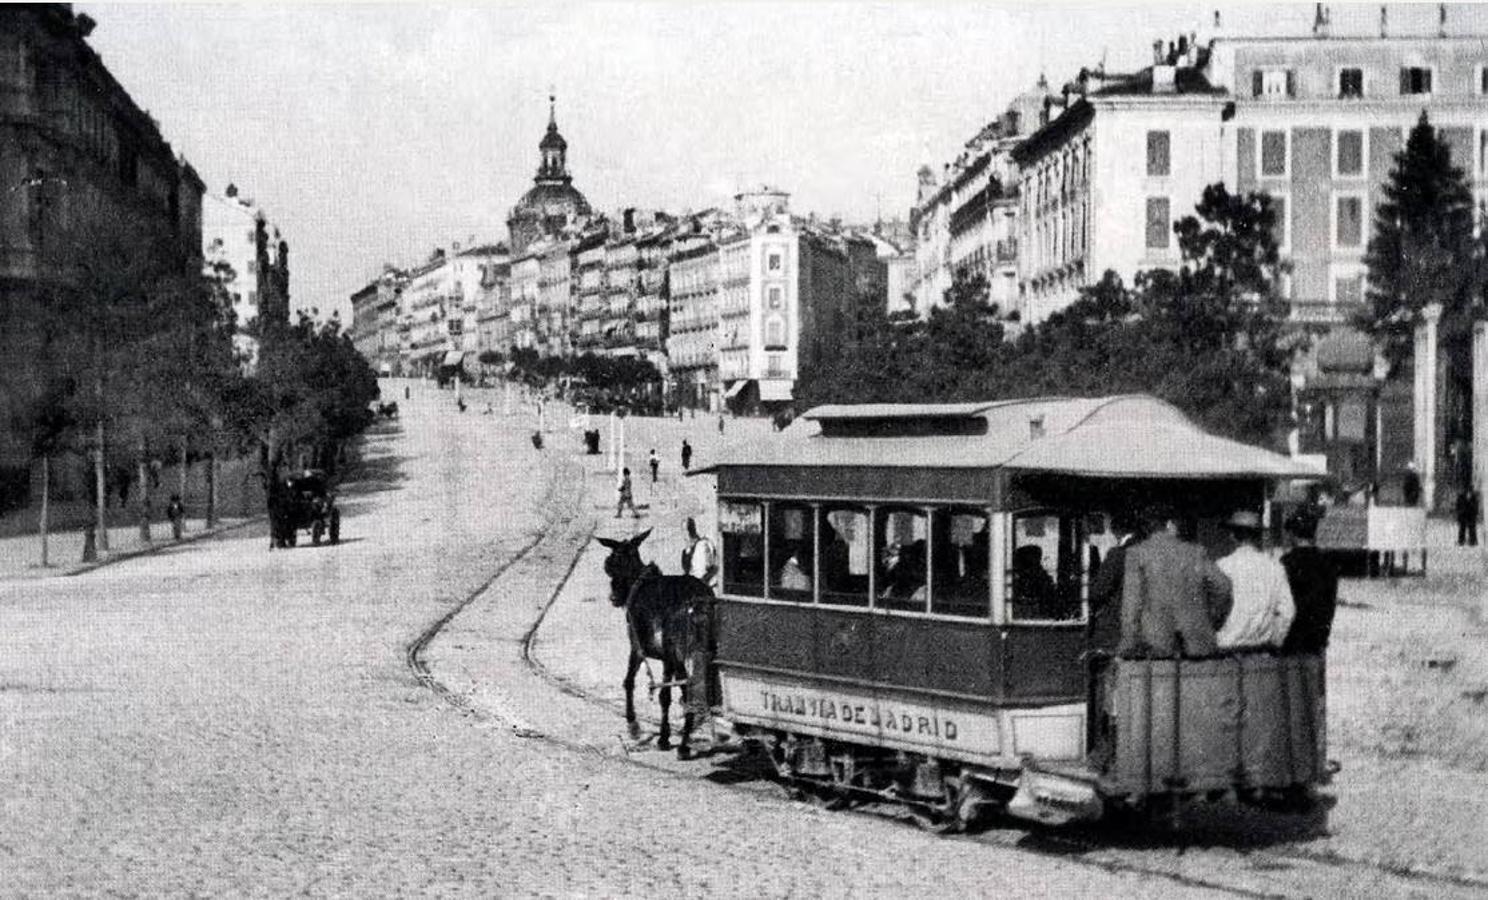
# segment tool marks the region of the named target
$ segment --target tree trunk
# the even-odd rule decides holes
[[[99,551],[105,552],[109,551],[108,531],[106,511],[107,499],[107,488],[105,466],[104,424],[100,421],[96,426],[95,475],[97,496],[96,511],[96,546]]]
[[[208,528],[215,526],[217,521],[218,485],[218,463],[216,451],[214,447],[208,454],[206,475],[207,481],[206,522]]]
[[[49,455],[44,454],[41,459],[42,465],[42,487],[41,506],[39,520],[40,542],[40,563],[43,568],[49,567],[49,549],[48,545],[49,523],[50,468]]]
[[[150,525],[150,487],[149,480],[150,474],[146,448],[142,444],[139,449],[140,457],[137,466],[139,485],[139,536],[142,543],[149,543],[152,539]]]
[[[182,434],[181,439],[178,485],[178,496],[184,508],[188,493],[189,458],[187,449],[188,435]]]

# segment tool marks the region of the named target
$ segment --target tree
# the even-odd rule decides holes
[[[1286,311],[1274,288],[1280,268],[1273,231],[1275,215],[1269,198],[1262,194],[1232,195],[1219,184],[1206,188],[1195,214],[1174,225],[1183,261],[1178,269],[1140,272],[1132,289],[1109,271],[1068,307],[1009,340],[1002,312],[989,302],[984,278],[959,275],[940,306],[923,322],[892,322],[882,313],[864,323],[829,364],[803,374],[800,394],[806,402],[966,401],[1036,396],[1094,396],[1143,391],[1168,400],[1216,432],[1254,442],[1275,443],[1289,416],[1288,372],[1292,349],[1280,329]]]
[[[1465,330],[1470,336],[1470,323],[1478,297],[1477,263],[1482,256],[1474,236],[1472,194],[1461,169],[1452,164],[1450,150],[1422,112],[1382,189],[1384,200],[1377,206],[1365,261],[1368,268],[1368,309],[1360,324],[1379,341],[1390,360],[1398,363],[1411,356],[1413,331],[1422,311],[1428,304],[1439,304],[1443,311],[1443,344],[1449,344]]]

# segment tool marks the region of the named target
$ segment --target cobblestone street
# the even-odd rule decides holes
[[[463,714],[414,678],[405,660],[408,645],[552,524],[569,529],[584,518],[565,452],[548,452],[546,469],[519,427],[453,410],[448,397],[426,389],[407,408],[400,433],[374,434],[368,442],[365,479],[344,491],[345,541],[341,546],[268,552],[264,531],[248,529],[71,577],[0,586],[0,778],[4,786],[0,831],[1,893],[11,896],[276,895],[856,895],[1042,893],[1082,896],[1193,894],[1193,886],[962,841],[936,839],[889,822],[822,813],[769,795],[744,793],[515,734],[500,720]],[[513,675],[490,689],[558,708],[567,698],[536,679]],[[551,585],[570,562],[552,546],[552,565],[535,571]],[[457,629],[432,651],[436,668],[462,639]],[[519,591],[501,600],[539,605]]]

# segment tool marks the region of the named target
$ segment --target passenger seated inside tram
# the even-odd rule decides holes
[[[787,558],[777,574],[775,583],[781,588],[788,591],[810,592],[812,588],[812,578],[802,567],[798,553],[792,552]]]
[[[900,599],[922,597],[926,581],[926,560],[925,541],[920,540],[905,544],[890,544],[884,550],[884,583],[880,591],[879,597]]]
[[[822,566],[822,576],[826,590],[843,592],[852,590],[852,578],[850,566],[850,548],[848,544],[829,521],[824,518],[821,526]]]
[[[1053,578],[1043,566],[1043,549],[1037,545],[1029,544],[1015,549],[1013,553],[1013,602],[1016,618],[1036,620],[1056,618],[1058,603],[1057,591]]]

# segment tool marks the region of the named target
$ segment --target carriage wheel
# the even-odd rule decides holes
[[[340,518],[339,511],[333,511],[330,519],[329,528],[329,540],[331,544],[338,544],[340,537]]]
[[[816,807],[834,811],[844,809],[850,805],[851,797],[846,790],[834,783],[802,779],[796,782],[800,798]]]
[[[934,834],[962,833],[971,823],[977,805],[973,801],[973,790],[959,777],[949,777],[944,779],[945,798],[938,802],[925,803],[909,802],[907,807],[911,820],[921,829]]]
[[[324,527],[321,521],[317,520],[312,527],[312,544],[318,546],[321,542]]]

